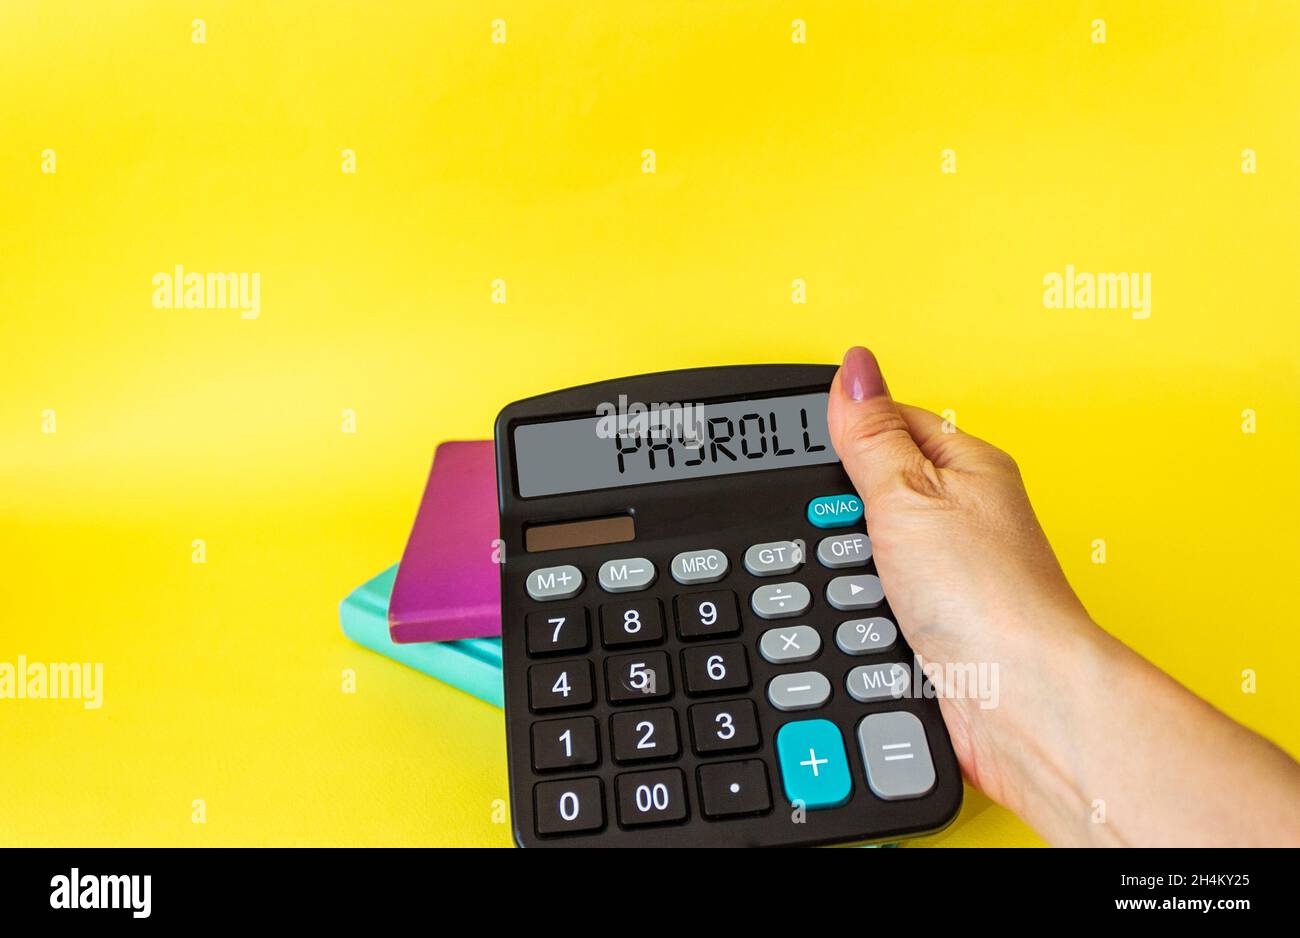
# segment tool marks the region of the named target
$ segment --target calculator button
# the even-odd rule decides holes
[[[611,703],[639,702],[665,698],[671,695],[672,689],[668,658],[664,652],[653,651],[639,654],[617,656],[607,659],[606,666],[607,690]]]
[[[865,566],[872,557],[872,549],[870,539],[865,533],[851,533],[827,537],[818,542],[817,555],[820,564],[827,568],[836,569]]]
[[[533,768],[539,771],[593,766],[598,763],[597,722],[593,717],[584,716],[565,719],[544,721],[533,724],[531,729]]]
[[[788,627],[771,629],[763,633],[759,645],[760,655],[769,662],[776,664],[808,661],[817,655],[821,647],[821,639],[816,630],[806,625],[796,625]]]
[[[537,833],[542,836],[597,830],[604,826],[603,786],[598,778],[581,778],[570,780],[545,782],[537,784],[534,789],[535,814]]]
[[[851,792],[851,778],[842,736],[834,723],[822,718],[785,724],[776,734],[776,746],[784,790],[791,803],[800,802],[809,810],[834,807],[847,801]]]
[[[528,654],[537,655],[586,651],[590,640],[586,609],[581,606],[533,611],[525,616]]]
[[[755,614],[764,619],[775,619],[800,615],[808,609],[811,603],[811,596],[806,586],[796,581],[760,586],[752,593],[751,606]]]
[[[815,708],[824,704],[830,698],[831,688],[829,680],[819,672],[808,671],[776,675],[768,684],[768,699],[773,706],[782,711],[791,711]]]
[[[852,669],[846,677],[846,688],[851,696],[856,700],[864,703],[899,698],[906,694],[910,686],[910,674],[907,667],[899,663],[891,663],[859,666]]]
[[[679,634],[684,638],[723,636],[738,633],[741,629],[737,598],[734,592],[727,590],[712,591],[679,595],[674,598],[675,615]]]
[[[656,571],[652,563],[646,558],[637,557],[606,561],[598,570],[598,582],[604,591],[612,593],[630,592],[648,588],[656,578]]]
[[[673,578],[679,583],[688,585],[715,582],[727,574],[729,562],[725,554],[715,549],[706,549],[681,552],[672,559],[670,567]]]
[[[845,611],[869,609],[879,605],[885,597],[879,578],[869,574],[857,574],[859,575],[839,576],[831,580],[826,589],[826,599],[834,608]]]
[[[760,743],[757,712],[752,701],[745,699],[694,705],[688,710],[695,750],[702,755],[722,752],[737,751],[757,748]]]
[[[653,771],[625,774],[616,777],[615,782],[619,821],[625,827],[678,822],[686,819],[686,802],[684,776],[680,769],[670,768]]]
[[[586,660],[538,665],[529,668],[530,702],[533,710],[540,711],[589,706],[593,698],[591,668]]]
[[[605,604],[600,607],[601,632],[603,644],[610,647],[657,643],[664,639],[664,625],[661,605],[657,598],[639,601]]]
[[[900,711],[870,714],[860,722],[857,734],[869,786],[878,797],[887,800],[895,800],[919,797],[929,792],[934,785],[935,773],[923,725],[915,715]]]
[[[670,708],[617,713],[611,719],[612,750],[614,759],[619,762],[631,762],[657,759],[674,758],[679,754],[680,748],[675,712]]]
[[[897,628],[890,619],[882,617],[847,620],[839,625],[836,632],[836,643],[840,650],[849,655],[860,655],[877,653],[886,651],[893,647],[897,639]]]
[[[551,601],[570,598],[582,590],[583,582],[583,575],[577,567],[570,565],[562,565],[537,569],[528,574],[526,585],[529,596],[536,601]]]
[[[739,644],[722,644],[688,648],[682,652],[685,687],[688,693],[699,694],[725,692],[747,688],[751,684],[745,648]]]
[[[748,548],[744,556],[744,568],[754,576],[769,576],[792,573],[803,565],[803,546],[795,541],[777,541],[757,544]]]
[[[863,518],[863,505],[860,498],[852,493],[814,498],[807,506],[807,518],[810,523],[819,528],[835,528],[852,526]]]
[[[761,760],[752,759],[738,762],[705,764],[698,769],[702,814],[712,819],[764,813],[772,807],[766,767]]]

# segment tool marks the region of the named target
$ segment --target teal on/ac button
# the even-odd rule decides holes
[[[784,790],[791,803],[801,803],[809,810],[834,807],[844,804],[851,794],[851,780],[843,738],[837,726],[824,718],[787,723],[777,733],[776,746]]]
[[[856,494],[842,494],[814,498],[807,506],[807,520],[816,527],[825,529],[851,526],[863,518],[863,505],[861,500]]]

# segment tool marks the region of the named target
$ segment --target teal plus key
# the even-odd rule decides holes
[[[844,743],[839,730],[834,723],[824,719],[814,719],[786,724],[777,733],[776,746],[784,788],[791,803],[800,802],[809,810],[839,806],[846,802],[851,792],[851,780]]]

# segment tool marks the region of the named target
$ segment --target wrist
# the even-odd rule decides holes
[[[1113,831],[1095,822],[1099,811],[1104,819],[1104,805],[1097,805],[1089,794],[1086,741],[1095,730],[1099,703],[1107,700],[1116,664],[1112,640],[1079,607],[1037,615],[1014,633],[1017,637],[999,665],[1003,691],[997,707],[985,720],[990,729],[989,750],[999,754],[999,792],[989,793],[1052,843],[1079,845],[1113,841]]]

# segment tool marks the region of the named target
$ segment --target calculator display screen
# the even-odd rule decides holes
[[[598,416],[520,425],[513,430],[517,478],[521,497],[534,497],[633,485],[837,462],[827,429],[827,392],[703,404],[660,403],[640,405],[619,401],[598,409]]]

